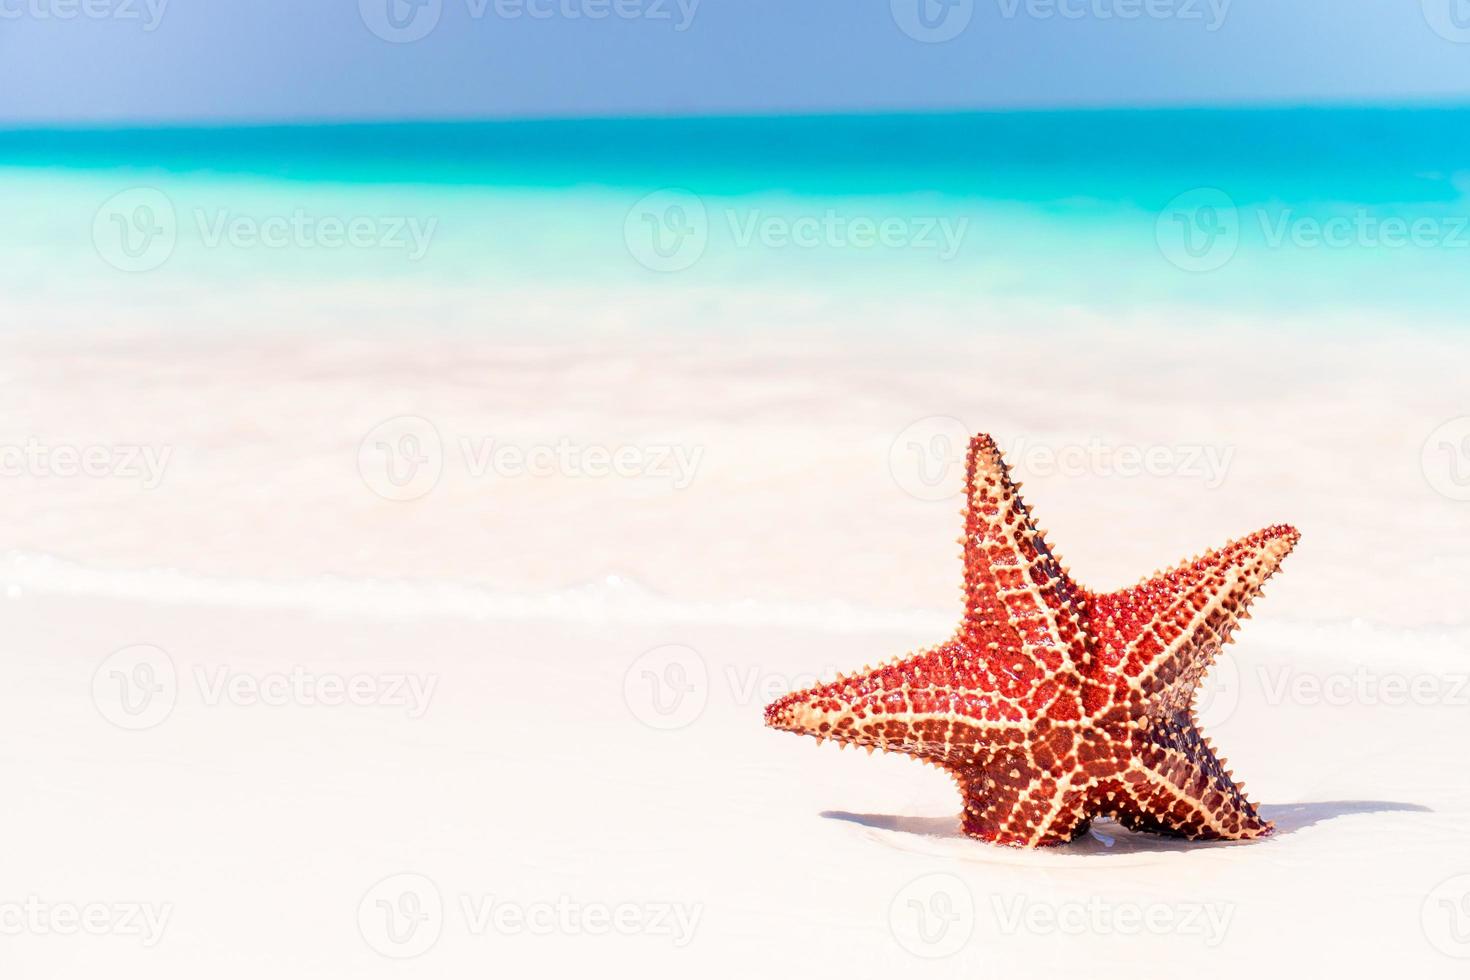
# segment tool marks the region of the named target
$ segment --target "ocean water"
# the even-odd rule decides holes
[[[1382,107],[1245,110],[1110,111],[791,118],[653,119],[275,127],[9,131],[0,134],[0,280],[13,301],[43,310],[64,302],[158,311],[197,291],[235,298],[288,292],[374,297],[356,316],[385,315],[384,295],[414,296],[415,320],[434,321],[433,295],[568,294],[657,296],[704,289],[826,304],[859,298],[1162,314],[1185,327],[1199,315],[1289,316],[1330,326],[1351,318],[1457,326],[1470,294],[1470,109]]]
[[[1366,609],[1406,623],[1460,621],[1433,590],[1379,588],[1372,603],[1335,585],[1368,540],[1385,562],[1434,553],[1448,582],[1468,559],[1435,543],[1462,524],[1465,311],[1470,295],[1470,110],[1383,108],[997,114],[0,132],[1,443],[146,448],[173,460],[157,480],[37,478],[7,484],[14,527],[2,550],[57,559],[45,582],[72,583],[71,567],[169,571],[146,588],[216,596],[195,574],[269,597],[271,581],[429,582],[430,604],[477,605],[433,590],[485,587],[507,608],[725,602],[844,604],[903,616],[951,593],[951,567],[931,562],[928,542],[950,540],[951,502],[912,497],[892,447],[922,445],[945,473],[969,431],[1048,450],[1161,447],[1171,459],[1203,446],[1238,463],[1204,485],[1182,471],[1130,479],[1107,470],[1026,474],[1068,504],[1071,532],[1099,579],[1112,582],[1256,527],[1314,516],[1337,530],[1321,539],[1313,616]],[[695,479],[586,479],[574,471],[506,479],[480,465],[484,445],[555,446],[679,448],[700,461]],[[437,439],[442,478],[421,501],[395,502],[373,488],[385,426],[407,422]],[[810,540],[774,565],[763,540],[797,512]],[[1150,528],[1122,555],[1120,528]],[[855,526],[865,526],[861,561],[851,556]],[[828,554],[849,554],[837,577]]]

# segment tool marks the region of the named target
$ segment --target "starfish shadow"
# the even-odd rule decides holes
[[[1206,848],[1250,846],[1253,841],[1191,841],[1181,838],[1127,830],[1112,820],[1096,819],[1087,833],[1057,850],[1075,853],[1123,853],[1188,851]],[[1261,815],[1276,825],[1276,837],[1289,835],[1303,828],[1341,816],[1383,812],[1433,812],[1430,808],[1418,804],[1377,800],[1339,800],[1260,806]],[[820,813],[823,818],[852,823],[873,829],[931,838],[964,838],[958,816],[928,817],[857,813],[829,810]]]
[[[1367,813],[1390,812],[1433,812],[1431,808],[1419,804],[1377,800],[1339,800],[1289,804],[1263,805],[1259,808],[1262,815],[1275,824],[1279,836],[1337,817]]]
[[[845,811],[827,810],[819,814],[824,818],[853,823],[872,828],[931,837],[962,837],[958,815],[942,817],[924,817],[872,814],[862,814]]]

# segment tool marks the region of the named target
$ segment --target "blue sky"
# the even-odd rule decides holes
[[[1426,100],[1470,101],[1470,0],[0,0],[0,123],[378,119],[1008,107]]]

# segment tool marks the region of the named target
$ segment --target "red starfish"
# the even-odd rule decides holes
[[[764,711],[768,726],[914,756],[950,772],[964,800],[963,829],[970,836],[1010,846],[1033,847],[1064,843],[1084,832],[1093,816],[1113,816],[1127,827],[1200,839],[1245,839],[1272,832],[1198,731],[1192,703],[1196,686],[1262,586],[1300,537],[1285,524],[1266,528],[1122,591],[1097,595],[1075,584],[1036,528],[991,437],[980,434],[970,444],[967,467],[964,554],[965,615],[954,637],[941,646],[777,700]]]

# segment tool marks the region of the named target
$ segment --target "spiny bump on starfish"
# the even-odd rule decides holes
[[[1207,839],[1246,839],[1272,832],[1197,726],[1193,703],[1196,687],[1267,580],[1298,541],[1297,530],[1276,524],[1144,578],[1127,590],[1096,594],[1079,587],[1034,523],[991,437],[973,438],[967,460],[963,547],[965,613],[950,641],[781,698],[765,708],[766,723],[774,728],[912,756],[948,771],[961,789],[965,833],[991,842],[1026,847],[1063,843],[1082,833],[1093,816],[1113,816],[1129,827]]]

